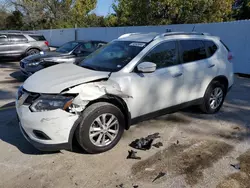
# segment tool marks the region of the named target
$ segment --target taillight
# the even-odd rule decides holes
[[[45,45],[49,46],[49,42],[47,41],[43,42],[45,43]]]
[[[228,55],[228,59],[230,62],[233,58],[233,56],[231,52],[229,52]]]

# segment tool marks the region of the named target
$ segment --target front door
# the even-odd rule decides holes
[[[164,41],[159,44],[155,47],[145,56],[141,59],[139,63],[146,62],[151,62],[156,64],[157,68],[155,72],[151,73],[140,73],[135,70],[130,76],[131,80],[130,91],[134,99],[129,100],[131,113],[132,118],[136,117],[161,110],[165,108],[173,106],[182,103],[183,98],[182,94],[183,76],[182,67],[179,63],[178,58],[177,45],[176,41]]]

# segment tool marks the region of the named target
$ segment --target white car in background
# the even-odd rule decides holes
[[[16,103],[16,108],[20,123],[21,130],[27,140],[40,150],[50,150],[71,149],[74,136],[83,149],[90,153],[99,153],[109,150],[117,144],[125,129],[129,129],[130,125],[192,105],[200,105],[202,111],[209,114],[216,113],[221,107],[227,93],[233,84],[233,67],[231,62],[232,56],[227,47],[216,37],[201,33],[167,33],[163,34],[151,33],[132,33],[124,35],[98,50],[89,56],[79,64],[60,64],[40,71],[28,78],[18,92],[18,97]]]

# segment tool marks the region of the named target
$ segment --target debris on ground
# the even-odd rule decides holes
[[[179,140],[177,140],[176,144],[178,145],[179,144]]]
[[[118,185],[115,186],[118,188],[124,188],[124,184],[122,183]]]
[[[145,171],[154,171],[156,169],[150,168],[145,168]]]
[[[133,185],[133,188],[138,188],[140,186],[136,185]]]
[[[236,130],[240,131],[240,127],[238,126],[233,127],[234,130]]]
[[[163,146],[162,142],[158,142],[152,145],[155,147],[158,148]]]
[[[158,179],[159,179],[167,174],[163,172],[160,172],[157,176],[157,178],[156,176],[152,182],[154,182]]]
[[[138,152],[131,150],[127,152],[129,153],[128,154],[127,159],[135,159],[139,160],[142,158],[137,156],[136,157],[136,153]]]
[[[236,170],[240,170],[240,164],[230,164],[230,166],[234,167]]]
[[[133,148],[141,150],[147,150],[151,149],[152,144],[155,139],[160,138],[159,133],[153,133],[155,134],[148,135],[148,136],[144,138],[136,139],[135,141],[131,142],[129,146],[131,146]]]

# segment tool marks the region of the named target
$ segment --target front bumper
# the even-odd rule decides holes
[[[31,139],[30,138],[23,128],[22,127],[21,123],[19,121],[19,124],[21,132],[28,142],[30,143],[36,148],[41,151],[59,151],[64,149],[69,150],[71,149],[71,147],[70,143],[54,144],[46,144],[35,141]]]
[[[16,109],[19,121],[21,131],[26,139],[34,146],[38,149],[44,151],[57,151],[63,149],[70,149],[71,147],[70,134],[74,124],[79,116],[72,114],[60,109],[50,111],[42,112],[31,112],[28,105],[20,105],[24,99],[20,98],[22,99],[16,101]],[[34,132],[37,131],[44,133],[49,139],[45,139],[40,137]]]

